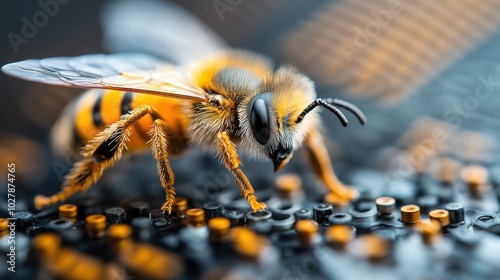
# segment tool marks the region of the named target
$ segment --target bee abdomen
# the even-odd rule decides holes
[[[88,135],[94,135],[100,131],[105,125],[102,116],[102,101],[106,90],[88,90],[67,105],[51,130],[51,144],[55,153],[60,156],[65,156],[69,153],[78,153],[80,147],[84,145],[89,140]],[[86,130],[88,133],[81,133]]]
[[[187,129],[187,117],[180,108],[181,102],[176,99],[111,90],[88,90],[68,105],[52,129],[51,138],[52,145],[56,153],[63,156],[69,152],[76,152],[98,133],[113,123],[120,120],[121,116],[138,107],[147,104],[157,109],[161,118],[167,122],[170,126],[172,134],[171,140],[175,143],[175,151],[179,150],[179,146],[184,146],[184,141],[187,137],[183,134]],[[134,151],[146,148],[149,137],[147,133],[153,121],[150,115],[146,115],[130,127],[131,136],[127,145],[128,151]]]

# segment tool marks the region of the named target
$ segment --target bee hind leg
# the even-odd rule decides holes
[[[104,164],[99,162],[92,158],[84,159],[76,163],[68,175],[64,178],[63,187],[61,191],[49,197],[41,195],[36,195],[34,202],[35,208],[39,210],[43,208],[63,201],[78,192],[84,192],[95,182],[99,180],[105,168]]]
[[[132,110],[126,114],[118,121],[112,124],[95,136],[83,149],[81,153],[84,159],[76,163],[68,175],[66,175],[63,182],[61,191],[53,195],[48,197],[41,195],[36,196],[34,202],[36,210],[64,201],[75,193],[87,191],[89,187],[97,182],[101,177],[104,170],[112,166],[115,162],[121,158],[123,151],[126,147],[126,143],[129,139],[130,135],[129,127],[148,113],[155,119],[159,117],[153,107],[145,105]]]
[[[333,195],[338,199],[340,203],[351,201],[357,198],[359,194],[357,190],[343,184],[335,175],[329,156],[328,151],[324,143],[321,133],[317,128],[312,128],[308,134],[306,140],[306,148],[314,171],[321,180],[330,190]]]
[[[165,191],[165,201],[161,208],[163,210],[171,214],[176,192],[173,186],[174,182],[174,176],[168,160],[168,139],[167,135],[169,135],[170,131],[166,123],[160,119],[156,119],[153,123],[151,128],[148,133],[150,137],[148,143],[151,147],[154,158],[157,160],[157,168],[161,183]]]
[[[44,207],[52,205],[65,200],[74,194],[79,192],[83,192],[87,191],[89,187],[97,182],[101,177],[105,169],[112,166],[115,162],[120,159],[130,134],[128,130],[119,129],[117,123],[111,125],[106,129],[95,136],[84,148],[87,152],[81,153],[85,158],[75,164],[68,175],[66,175],[63,182],[61,191],[53,195],[48,197],[41,195],[36,196],[34,202],[36,210]],[[116,142],[115,146],[111,150],[109,144]],[[92,151],[90,154],[88,151]]]
[[[218,134],[217,141],[217,145],[225,165],[231,172],[236,183],[245,199],[248,201],[254,212],[266,209],[266,204],[259,202],[254,194],[254,190],[251,184],[248,179],[240,168],[241,162],[239,158],[235,147],[226,132],[222,132]]]

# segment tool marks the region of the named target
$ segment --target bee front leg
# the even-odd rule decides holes
[[[168,160],[168,140],[167,136],[170,130],[165,122],[160,119],[156,119],[153,123],[151,128],[148,133],[150,137],[148,143],[151,147],[154,158],[157,160],[157,168],[161,183],[165,191],[165,202],[160,209],[167,211],[170,216],[176,193],[173,186],[174,182],[174,176]]]
[[[263,203],[259,202],[254,194],[254,190],[251,184],[248,179],[239,167],[242,164],[238,156],[235,146],[231,141],[227,133],[225,132],[219,132],[217,139],[217,143],[218,149],[221,155],[225,165],[231,172],[236,183],[245,199],[248,201],[254,212],[265,209],[266,205]]]
[[[318,128],[311,129],[306,138],[306,147],[313,169],[316,174],[335,196],[339,197],[339,201],[349,201],[353,200],[359,196],[359,192],[353,188],[345,185],[336,177],[323,139]]]

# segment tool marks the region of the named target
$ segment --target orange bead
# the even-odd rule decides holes
[[[403,223],[407,223],[412,224],[416,223],[420,221],[420,210],[419,206],[415,205],[404,205],[406,206],[401,207],[401,219]]]
[[[182,197],[176,197],[174,201],[172,209],[172,213],[177,217],[182,217],[184,216],[188,206],[187,199]]]
[[[300,220],[296,222],[295,227],[296,232],[298,233],[299,243],[304,246],[308,246],[314,243],[318,230],[319,227],[317,223],[313,220],[309,220],[305,219],[307,220]]]
[[[205,224],[205,214],[203,209],[199,208],[192,208],[186,211],[186,219],[188,223],[189,224],[197,227],[202,226]]]
[[[441,209],[438,209],[431,211],[429,214],[430,219],[438,221],[441,225],[441,226],[445,226],[449,225],[450,221],[449,217],[449,213],[447,210]]]
[[[93,215],[89,215],[85,220],[85,227],[88,235],[93,238],[97,238],[102,237],[105,235],[106,223],[106,217],[103,215],[99,214],[95,214]]]
[[[216,217],[209,220],[208,225],[210,233],[210,239],[213,241],[219,241],[225,236],[228,234],[231,224],[230,220],[228,218],[222,217]]]
[[[59,217],[71,220],[74,222],[76,221],[77,217],[77,206],[73,204],[62,204],[64,205],[60,205],[58,209],[59,211]]]

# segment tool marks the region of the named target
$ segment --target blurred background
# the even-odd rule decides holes
[[[497,140],[500,135],[500,98],[500,37],[498,33],[500,1],[436,1],[378,0],[374,1],[232,0],[214,0],[206,1],[184,0],[173,1],[186,9],[218,33],[231,47],[248,49],[268,55],[278,63],[293,64],[315,81],[319,96],[343,98],[359,106],[369,118],[365,128],[358,124],[353,116],[348,116],[352,123],[344,129],[332,115],[323,112],[324,129],[336,171],[343,180],[358,186],[374,184],[371,170],[376,170],[381,181],[411,174],[417,171],[432,169],[434,159],[446,158],[463,162],[478,162],[493,166],[498,159]],[[15,162],[18,193],[28,199],[17,207],[28,208],[35,193],[53,194],[59,187],[61,179],[78,157],[71,153],[63,158],[55,158],[50,151],[48,139],[50,129],[65,105],[80,94],[81,90],[37,84],[9,77],[2,73],[0,77],[1,89],[0,132],[1,174],[4,181],[8,162]],[[103,34],[101,22],[102,10],[107,1],[47,0],[35,1],[3,0],[2,4],[0,65],[24,59],[111,52],[103,43]],[[126,160],[105,174],[102,191],[113,196],[151,199],[160,206],[162,193],[153,163],[148,155],[137,155]],[[214,189],[221,185],[234,185],[213,155],[200,156],[191,150],[186,156],[173,161],[179,195],[189,193],[193,186],[205,185],[200,196],[207,196],[206,182],[214,182]],[[244,169],[256,188],[267,188],[274,178],[271,162],[259,163],[246,160]],[[304,155],[298,153],[284,172],[300,173],[307,184],[312,180]],[[57,11],[45,17],[43,5],[57,2]],[[25,36],[26,21],[39,24]],[[366,172],[365,180],[352,178],[360,172]],[[134,183],[145,188],[123,188]],[[196,170],[196,179],[192,178],[192,170]]]

